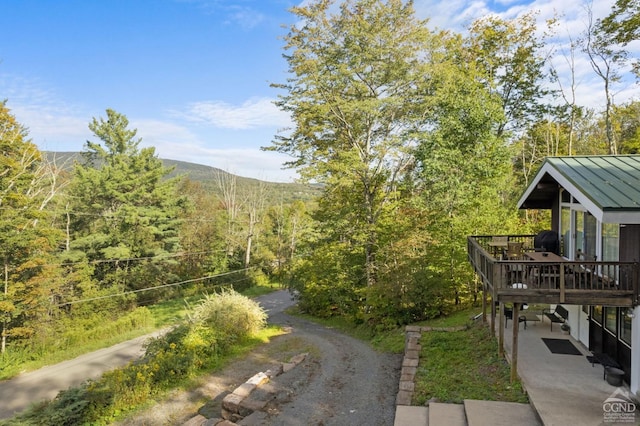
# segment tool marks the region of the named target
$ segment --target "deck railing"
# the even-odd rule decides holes
[[[639,263],[635,262],[565,261],[536,261],[523,259],[513,260],[503,260],[499,252],[489,244],[493,240],[493,236],[473,236],[468,238],[468,253],[469,259],[476,272],[487,286],[494,296],[506,301],[564,303],[621,306],[634,306],[638,304]],[[533,235],[512,235],[507,237],[509,241],[523,242],[524,251],[533,251]]]

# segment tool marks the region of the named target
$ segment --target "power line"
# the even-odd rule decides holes
[[[89,264],[116,263],[114,262],[131,262],[144,260],[163,259],[167,259],[175,257],[179,257],[205,254],[219,252],[225,252],[225,249],[218,249],[216,250],[210,250],[195,252],[186,252],[170,254],[164,254],[153,256],[130,258],[106,259],[100,259],[88,261],[67,262],[59,263],[45,263],[27,267],[24,269],[54,266],[69,266]]]
[[[55,305],[57,307],[59,307],[76,304],[91,301],[100,300],[115,297],[120,297],[141,292],[180,285],[194,282],[203,281],[208,279],[215,278],[249,270],[256,267],[252,267],[250,268],[246,268],[239,270],[203,277],[167,284],[124,292],[115,294],[107,295],[84,299],[67,302]],[[234,281],[237,282],[244,280],[244,279]]]

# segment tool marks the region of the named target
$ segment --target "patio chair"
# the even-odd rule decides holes
[[[505,255],[507,260],[522,260],[524,255],[523,248],[523,242],[507,242],[507,249]]]

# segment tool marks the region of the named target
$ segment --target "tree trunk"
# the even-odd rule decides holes
[[[2,323],[1,336],[0,353],[4,354],[6,350],[6,346],[7,328],[8,324],[6,318]],[[5,260],[4,267],[4,294],[6,298],[8,291],[8,264]]]

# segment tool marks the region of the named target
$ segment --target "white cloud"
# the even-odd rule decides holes
[[[430,26],[464,33],[469,24],[477,19],[493,14],[509,20],[519,17],[528,12],[536,12],[540,36],[546,27],[546,20],[557,18],[556,33],[548,42],[545,53],[554,55],[552,61],[562,78],[565,89],[570,85],[571,70],[564,57],[570,56],[570,44],[572,40],[576,42],[583,35],[588,23],[588,7],[591,7],[594,19],[603,18],[609,14],[614,0],[601,0],[594,2],[587,0],[565,0],[561,2],[554,0],[536,0],[525,2],[514,0],[500,0],[492,2],[485,0],[453,0],[449,1],[435,0],[416,0],[414,4],[417,16],[423,19],[430,18]],[[598,109],[604,104],[603,82],[595,75],[585,54],[578,48],[575,52],[576,102],[580,105]],[[629,77],[616,86],[615,102],[625,102],[637,96],[637,88]],[[640,44],[627,46],[633,57],[637,57],[640,50]],[[502,11],[491,5],[501,4]],[[629,76],[627,69],[621,72]]]
[[[156,155],[161,158],[190,162],[219,168],[241,176],[277,182],[291,182],[298,177],[294,170],[282,170],[282,164],[290,159],[285,155],[272,152],[265,152],[255,148],[212,148],[197,135],[187,128],[177,124],[156,120],[143,119],[132,121],[131,126],[138,129],[138,136],[142,138],[144,146],[153,146],[156,151]]]
[[[88,127],[91,114],[77,107],[61,101],[59,96],[53,90],[46,88],[40,81],[6,74],[0,76],[0,93],[4,94],[8,101],[7,106],[20,124],[27,127],[29,138],[43,150],[70,151],[80,149],[91,133]]]
[[[263,98],[252,98],[239,105],[234,105],[221,101],[207,101],[195,102],[187,106],[186,111],[176,112],[172,113],[189,121],[199,123],[211,125],[218,128],[237,129],[251,129],[261,127],[284,127],[290,125],[290,120],[288,115],[277,108],[273,103],[273,99]]]

